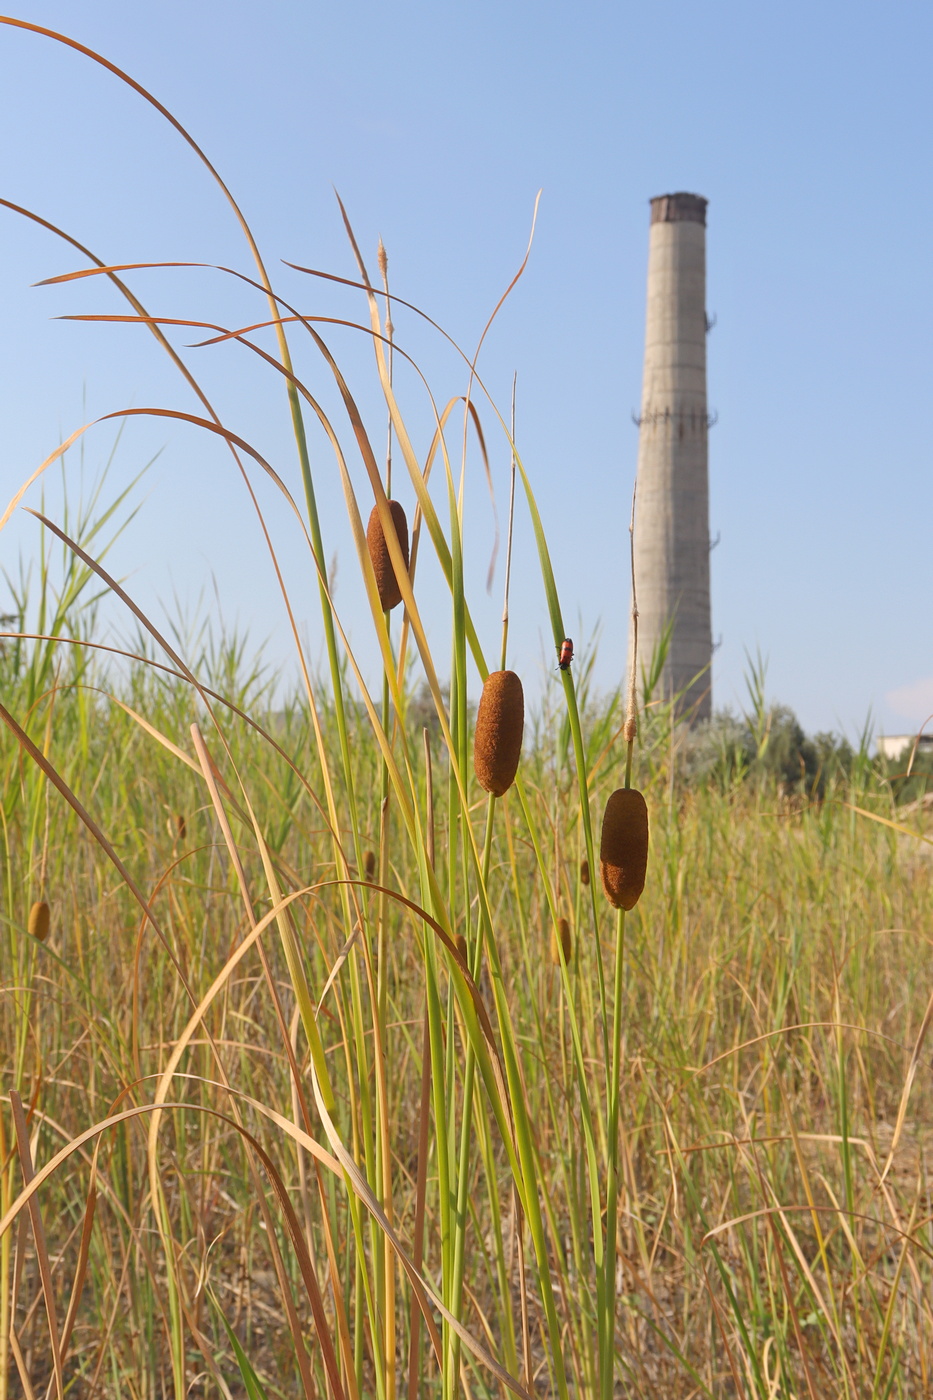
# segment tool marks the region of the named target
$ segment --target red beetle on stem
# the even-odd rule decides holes
[[[569,670],[574,655],[573,646],[573,641],[569,638],[565,638],[562,643],[560,649],[558,667],[563,671]]]

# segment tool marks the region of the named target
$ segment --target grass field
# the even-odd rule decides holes
[[[411,805],[437,875],[430,884],[392,796],[383,809],[384,763],[362,705],[346,702],[357,829],[329,823],[327,785],[342,816],[348,806],[334,703],[318,698],[316,733],[303,699],[267,715],[257,683],[237,680],[237,648],[219,649],[202,684],[223,692],[242,714],[216,703],[217,730],[192,684],[138,663],[113,690],[91,648],[6,641],[2,661],[3,707],[24,733],[3,738],[3,1219],[21,1196],[25,1152],[36,1169],[77,1143],[1,1242],[3,1372],[28,1376],[37,1395],[52,1378],[56,1334],[65,1386],[80,1395],[244,1394],[252,1366],[269,1396],[314,1393],[372,1394],[455,1392],[456,1333],[432,1306],[441,1363],[423,1324],[412,1338],[412,1289],[386,1240],[388,1222],[435,1297],[521,1386],[545,1394],[567,1391],[600,1393],[600,1322],[608,1305],[596,1250],[614,1254],[613,1389],[626,1395],[918,1395],[927,1391],[930,1360],[929,1050],[919,1054],[929,996],[930,867],[922,841],[858,813],[895,817],[886,783],[864,763],[813,802],[762,780],[684,785],[665,717],[648,717],[634,766],[652,818],[646,893],[626,920],[624,969],[616,984],[615,913],[581,876],[586,850],[570,725],[562,713],[542,714],[524,748],[521,788],[493,803],[467,779],[464,804],[438,737],[395,729],[393,752],[408,752]],[[620,707],[599,701],[580,713],[589,805],[596,814],[626,766]],[[600,992],[600,948],[609,1028],[620,1026],[619,1130],[614,1150],[607,1136],[611,1087]],[[481,1356],[460,1345],[469,1394],[500,1393],[503,1384]],[[574,951],[565,972],[549,957],[555,914],[571,924]],[[42,943],[26,931],[31,903],[48,900],[52,927]],[[606,1194],[616,1160],[619,1219],[614,1243],[605,1241]],[[463,934],[485,1022],[451,946]],[[80,1140],[97,1123],[165,1101],[161,1117],[150,1110]],[[917,1046],[916,1076],[893,1156],[895,1124]],[[9,1090],[19,1094],[27,1122],[18,1148]],[[432,756],[433,822],[427,823],[426,751]],[[302,997],[311,999],[315,1044],[302,1023]],[[331,1379],[318,1328],[333,1337]],[[67,804],[71,791],[102,835]],[[57,781],[24,749],[26,735]],[[68,630],[49,607],[49,634]]]
[[[123,503],[43,527],[65,547],[60,586],[41,560],[34,597],[19,597],[0,651],[3,921],[0,933],[0,1400],[12,1395],[395,1397],[528,1394],[573,1397],[906,1397],[933,1393],[928,1149],[931,881],[921,811],[898,816],[888,778],[861,752],[790,784],[768,778],[769,711],[754,673],[751,761],[723,760],[700,782],[689,764],[690,737],[662,704],[645,709],[636,739],[622,697],[594,697],[578,664],[556,675],[545,706],[527,718],[519,777],[502,797],[481,790],[473,774],[474,694],[508,659],[508,631],[480,639],[472,622],[462,547],[467,441],[474,467],[494,434],[514,454],[507,417],[485,398],[473,356],[464,356],[463,391],[435,412],[435,440],[419,458],[395,392],[385,262],[372,282],[348,225],[360,281],[346,292],[371,344],[395,457],[395,484],[317,323],[277,299],[240,211],[227,195],[256,263],[252,276],[278,357],[240,328],[226,330],[280,375],[297,451],[288,483],[218,418],[181,356],[122,279],[65,234],[81,264],[114,282],[197,395],[196,425],[227,443],[233,470],[266,474],[301,519],[319,586],[315,624],[328,657],[324,677],[313,676],[299,641],[309,601],[292,611],[300,686],[273,706],[249,654],[235,639],[183,656],[110,577],[98,556]],[[328,586],[306,422],[319,429],[341,482],[384,675],[371,695],[347,643]],[[600,823],[610,793],[630,784],[644,792],[652,828],[646,887],[630,912],[611,907],[599,882]],[[514,451],[516,508],[527,513],[556,657],[566,631],[529,468]],[[449,589],[452,651],[440,658],[418,610],[417,552],[431,550]],[[120,597],[141,640],[129,660],[98,649],[89,600],[102,587]],[[346,415],[334,423],[293,368],[287,335],[302,338]],[[388,500],[409,501],[410,569]],[[400,606],[383,611],[385,571],[398,583]],[[411,694],[411,657],[425,686]]]

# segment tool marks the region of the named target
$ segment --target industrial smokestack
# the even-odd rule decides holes
[[[707,200],[691,193],[676,193],[651,199],[644,371],[640,426],[634,556],[638,611],[638,670],[645,673],[667,628],[671,628],[669,646],[656,695],[666,698],[684,692],[680,710],[702,720],[711,714],[710,662],[712,653],[709,572],[708,427],[706,372],[705,234]]]

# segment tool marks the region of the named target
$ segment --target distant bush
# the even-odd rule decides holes
[[[709,722],[694,727],[683,741],[681,776],[688,784],[711,782],[723,790],[745,781],[775,786],[782,794],[822,798],[829,783],[850,775],[856,754],[845,737],[826,731],[808,737],[793,711],[788,706],[774,705],[760,715],[738,716],[728,709],[717,712]]]

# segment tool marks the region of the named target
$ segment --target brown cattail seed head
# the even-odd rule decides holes
[[[502,796],[514,782],[521,753],[524,716],[523,687],[517,674],[508,670],[490,672],[485,682],[478,709],[474,742],[474,768],[478,781],[485,790],[496,796]]]
[[[648,812],[643,794],[634,789],[619,789],[610,794],[603,820],[600,850],[601,872],[605,893],[614,907],[629,910],[633,908],[642,894],[645,882],[649,839]]]
[[[403,599],[391,558],[378,508],[374,507],[370,516],[367,529],[367,543],[383,611],[389,611],[397,606]],[[409,561],[409,541],[407,521],[402,504],[390,499],[388,504],[407,572]]]
[[[364,874],[366,880],[372,880],[375,874],[376,862],[375,853],[371,850],[366,850],[364,857]]]
[[[589,886],[590,882],[590,872],[589,863],[587,858],[582,858],[580,865],[580,877],[581,883],[585,886]]]
[[[48,903],[43,901],[33,903],[30,909],[28,919],[28,933],[41,942],[45,942],[50,930],[50,911]]]
[[[550,955],[552,963],[559,966],[560,960],[560,951],[562,951],[565,963],[570,964],[573,949],[571,929],[568,920],[562,917],[558,921],[556,927],[552,928],[550,946]]]
[[[463,961],[468,964],[468,947],[465,935],[461,932],[455,933],[455,943],[458,951]]]

